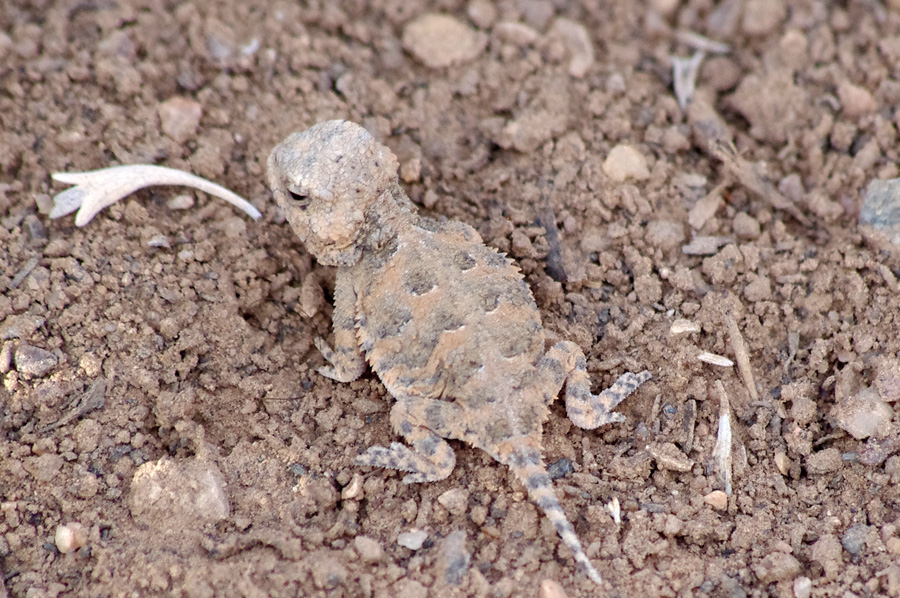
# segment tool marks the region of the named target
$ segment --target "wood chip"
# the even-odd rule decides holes
[[[694,32],[685,30],[676,30],[675,35],[676,39],[681,43],[700,51],[718,54],[726,54],[730,52],[730,48],[728,45],[711,39]]]
[[[681,444],[685,454],[689,454],[692,450],[696,425],[697,407],[697,402],[694,398],[685,402],[683,410],[682,429],[682,439]]]
[[[606,508],[610,514],[615,524],[620,526],[622,522],[621,517],[621,509],[619,501],[617,497],[613,497],[609,503],[607,503]]]
[[[670,325],[670,334],[677,335],[699,332],[700,328],[699,324],[693,321],[685,319],[677,319]]]
[[[686,472],[690,471],[694,464],[677,446],[672,443],[653,443],[647,446],[647,451],[654,459],[660,469],[682,472]]]
[[[731,414],[729,398],[721,381],[717,380],[714,385],[715,390],[719,397],[720,403],[717,439],[712,454],[716,474],[723,485],[727,495],[731,495],[732,491],[732,439]]]
[[[724,367],[733,367],[735,363],[726,357],[708,352],[702,352],[697,357],[698,360],[709,364]]]
[[[673,85],[677,100],[679,105],[682,109],[686,108],[693,98],[700,66],[705,55],[704,51],[698,51],[690,58],[682,58],[675,56],[671,57],[673,69]]]
[[[725,321],[733,351],[736,358],[739,372],[753,402],[759,401],[759,397],[753,373],[750,364],[749,356],[744,339],[739,329],[733,314],[728,313],[725,318]]]
[[[698,201],[690,210],[688,216],[688,222],[694,230],[700,230],[703,226],[724,204],[722,197],[722,193],[726,186],[725,184],[719,184],[703,198]]]

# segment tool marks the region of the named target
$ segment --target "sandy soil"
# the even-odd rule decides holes
[[[6,0],[0,8],[0,449],[0,596],[117,595],[366,596],[598,596],[509,472],[476,449],[457,445],[458,466],[445,482],[406,487],[397,473],[354,467],[353,458],[367,447],[392,441],[388,395],[371,373],[349,385],[335,384],[314,372],[323,362],[311,339],[329,333],[333,272],[312,262],[274,207],[264,181],[265,156],[286,134],[330,117],[357,120],[398,154],[408,194],[431,215],[463,220],[518,260],[534,291],[551,340],[572,339],[585,349],[597,391],[625,370],[649,369],[655,378],[619,408],[628,421],[589,433],[571,426],[558,402],[545,429],[545,451],[561,500],[612,596],[900,596],[900,459],[896,443],[900,414],[900,262],[896,245],[856,223],[867,182],[897,176],[900,91],[900,3],[754,0],[614,2],[528,0],[299,2],[220,2]],[[257,223],[218,200],[169,188],[142,191],[77,229],[71,217],[50,221],[51,172],[150,162],[191,170],[247,196],[265,215]],[[671,55],[691,56],[680,29],[729,43],[731,53],[705,57],[693,111],[680,108],[672,90]],[[761,195],[709,151],[709,135],[731,140],[769,189]],[[733,489],[729,496],[714,453],[723,393],[731,406]],[[704,350],[736,360],[745,345],[750,374],[697,360]],[[451,40],[441,44],[443,21],[417,20],[430,12],[452,15]],[[620,504],[619,523],[606,507]]]

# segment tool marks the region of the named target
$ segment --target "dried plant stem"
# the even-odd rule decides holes
[[[138,164],[118,166],[92,171],[75,173],[61,172],[51,174],[54,180],[76,186],[57,194],[54,198],[54,206],[50,214],[50,218],[60,218],[78,209],[75,224],[80,227],[85,226],[100,211],[132,193],[149,186],[172,185],[192,187],[225,200],[255,219],[261,218],[260,212],[247,201],[226,188],[200,177],[184,171],[155,165]]]

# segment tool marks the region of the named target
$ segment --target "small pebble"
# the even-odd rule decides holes
[[[398,536],[397,541],[398,545],[414,551],[420,550],[428,536],[427,532],[420,530],[401,533]]]
[[[545,579],[541,582],[540,593],[540,598],[567,598],[567,595],[561,585],[557,582],[551,579]]]
[[[147,244],[149,247],[164,248],[170,248],[171,246],[170,242],[167,236],[161,234],[157,234],[148,240]]]
[[[870,530],[869,526],[860,524],[849,527],[842,536],[841,543],[844,549],[853,556],[860,556],[866,545],[866,538]]]
[[[859,215],[859,222],[885,232],[894,244],[900,244],[900,178],[884,180],[874,180],[870,182],[866,189]]]
[[[239,217],[232,217],[234,218],[229,218],[223,221],[221,227],[227,238],[238,238],[246,232],[247,228],[246,219]]]
[[[715,90],[721,92],[730,90],[737,85],[743,72],[740,66],[731,58],[724,56],[715,56],[708,59],[704,64],[702,71],[703,82]]]
[[[497,10],[492,1],[486,0],[472,0],[467,7],[467,14],[471,21],[477,26],[484,29],[491,27],[497,17]]]
[[[755,240],[760,236],[761,230],[759,222],[751,216],[743,212],[738,212],[733,219],[732,227],[735,234],[739,239],[750,240]]]
[[[14,345],[11,341],[3,344],[0,350],[0,375],[5,374],[10,371],[12,364]]]
[[[167,201],[167,205],[170,209],[177,210],[190,209],[195,203],[193,196],[189,194],[180,194]]]
[[[366,536],[357,536],[354,541],[355,548],[364,562],[368,562],[370,563],[379,561],[383,558],[384,553],[379,543],[375,540]]]
[[[816,418],[818,411],[818,403],[804,394],[796,394],[797,390],[791,384],[782,388],[783,397],[789,392],[789,400],[791,400],[792,404],[789,414],[791,419],[797,424],[802,426],[810,424]],[[801,388],[800,392],[804,392]]]
[[[722,511],[726,509],[728,505],[728,498],[726,493],[720,490],[715,490],[704,496],[704,502],[714,509]]]
[[[56,530],[55,535],[55,543],[58,550],[63,554],[67,554],[80,548],[86,545],[88,540],[89,532],[83,525],[77,522],[71,522],[65,525],[59,525]]]
[[[404,162],[400,167],[400,176],[403,181],[407,183],[411,183],[416,182],[420,179],[422,167],[420,158],[413,158]]]
[[[661,15],[667,18],[671,17],[682,3],[678,0],[651,0],[650,7]]]
[[[688,215],[688,222],[693,229],[699,231],[709,219],[713,217],[718,210],[724,205],[721,189],[716,188],[695,203],[691,208]]]
[[[794,598],[810,598],[812,584],[810,578],[802,576],[795,578],[793,585]]]
[[[520,46],[526,46],[535,42],[540,38],[540,34],[532,28],[522,23],[506,21],[497,24],[493,30],[493,34],[502,41]]]
[[[563,477],[574,471],[574,467],[571,461],[565,458],[562,458],[549,466],[547,469],[548,476],[553,480],[555,480]]]
[[[744,3],[742,23],[742,29],[747,35],[758,36],[764,36],[774,31],[787,16],[787,7],[781,0],[748,0]]]
[[[403,45],[421,62],[431,68],[440,68],[471,61],[483,51],[487,44],[487,37],[482,33],[474,30],[464,23],[449,15],[430,13],[422,16],[407,24],[403,32],[402,39]]]
[[[643,180],[649,178],[650,174],[646,159],[637,149],[629,145],[616,145],[610,152],[602,166],[604,173],[616,182],[622,182],[630,178],[638,180]]]
[[[882,399],[887,402],[896,402],[900,401],[900,359],[896,356],[886,356],[879,361],[875,378],[874,385]]]
[[[15,366],[17,371],[27,377],[36,378],[42,377],[48,373],[57,365],[58,361],[57,357],[52,353],[43,349],[26,344],[21,344],[15,349],[14,360]]]
[[[825,570],[827,576],[832,576],[837,574],[841,567],[842,563],[842,547],[836,536],[832,534],[823,534],[819,538],[812,546],[810,552],[810,556],[812,560],[818,562]]]
[[[866,387],[859,390],[856,394],[845,396],[833,410],[832,414],[838,426],[858,440],[865,439],[874,436],[881,438],[885,437],[889,434],[893,411],[890,405],[882,400],[875,389]]]
[[[202,107],[198,102],[182,97],[176,96],[160,104],[157,109],[160,120],[160,125],[163,133],[179,144],[185,143],[197,132],[202,114]]]
[[[868,90],[845,81],[838,86],[838,96],[841,103],[843,115],[851,119],[855,119],[862,115],[876,111],[879,105]]]
[[[219,521],[228,517],[230,508],[222,476],[214,463],[195,457],[181,460],[164,457],[160,460],[147,462],[137,468],[132,478],[129,505],[132,517],[137,521],[155,528],[180,529],[199,526],[207,522]]]
[[[568,71],[569,75],[578,78],[582,78],[593,64],[595,59],[594,48],[589,34],[583,24],[564,18],[558,18],[553,25],[553,30],[561,36],[571,55]]]
[[[343,500],[362,499],[363,495],[363,478],[359,473],[353,475],[353,477],[350,483],[342,489],[341,496]]]
[[[753,566],[753,570],[761,582],[768,584],[769,583],[784,581],[795,577],[801,571],[801,566],[798,560],[792,555],[776,551],[764,557],[760,562]]]
[[[833,473],[841,469],[842,465],[841,452],[836,448],[828,448],[811,454],[807,459],[807,470],[810,474],[819,475]]]
[[[28,231],[29,237],[32,241],[44,241],[47,237],[46,229],[42,221],[35,214],[30,214],[25,217],[25,219],[23,223],[26,230]]]
[[[767,277],[753,274],[748,276],[749,282],[745,287],[743,293],[744,297],[751,303],[762,301],[768,301],[772,299],[772,294],[771,283]]]
[[[789,473],[791,465],[791,461],[783,451],[775,452],[774,459],[775,464],[781,475],[785,476]]]
[[[469,492],[466,490],[458,488],[446,491],[437,498],[438,502],[452,514],[456,515],[460,515],[466,512],[468,507],[468,502]]]

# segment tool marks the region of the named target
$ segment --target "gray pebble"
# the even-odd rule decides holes
[[[552,481],[563,477],[574,471],[574,467],[571,461],[565,458],[561,458],[547,468],[547,472]]]
[[[860,556],[864,549],[866,544],[866,537],[869,532],[869,526],[859,524],[848,528],[844,533],[841,539],[841,543],[844,549],[853,556]]]
[[[50,352],[40,348],[25,344],[21,344],[15,349],[14,361],[17,371],[22,374],[34,378],[39,378],[47,374],[56,366],[58,361],[56,356]]]
[[[405,532],[398,535],[397,542],[400,546],[413,550],[419,550],[423,545],[428,536],[427,532],[420,530],[410,532]]]
[[[859,216],[860,223],[871,226],[876,229],[884,231],[895,243],[900,242],[900,178],[886,180],[872,180],[866,190]]]

